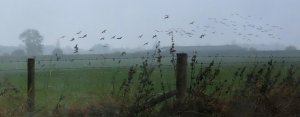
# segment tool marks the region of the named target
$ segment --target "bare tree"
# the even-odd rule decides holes
[[[26,51],[29,56],[33,56],[40,55],[43,53],[42,50],[42,44],[41,44],[43,40],[43,36],[40,35],[39,31],[38,31],[34,29],[28,29],[26,30],[22,33],[19,35],[20,40],[21,40],[25,43],[26,49]]]

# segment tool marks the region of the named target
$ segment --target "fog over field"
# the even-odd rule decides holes
[[[300,0],[0,0],[0,117],[299,117],[300,111]]]

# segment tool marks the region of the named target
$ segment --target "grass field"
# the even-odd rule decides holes
[[[36,59],[36,107],[37,113],[42,113],[42,115],[46,115],[54,110],[58,106],[56,105],[63,103],[64,109],[69,109],[76,105],[78,106],[89,105],[95,101],[104,101],[108,99],[120,94],[122,82],[127,79],[130,66],[134,66],[137,68],[137,72],[133,77],[132,83],[131,98],[134,98],[134,92],[138,92],[139,75],[142,71],[139,67],[143,61],[140,57],[126,56],[120,56],[103,59],[103,57],[99,55],[79,55],[77,56],[71,56],[63,57],[58,60],[53,56],[43,56]],[[245,73],[249,73],[257,64],[259,68],[267,67],[268,61],[273,60],[274,71],[273,69],[272,75],[281,72],[280,78],[284,79],[289,76],[287,71],[292,64],[296,68],[295,78],[300,78],[300,73],[298,70],[300,66],[299,62],[300,58],[295,57],[293,53],[292,57],[288,58],[276,57],[269,57],[269,54],[264,57],[226,55],[217,57],[215,56],[203,56],[197,57],[196,67],[192,70],[191,71],[191,65],[188,70],[188,78],[190,83],[193,70],[196,74],[206,68],[212,60],[216,63],[212,66],[212,70],[219,68],[221,73],[213,80],[213,84],[209,85],[205,91],[208,94],[213,92],[218,87],[224,88],[231,87],[233,88],[229,89],[229,93],[225,90],[220,92],[221,97],[225,99],[234,95],[236,91],[244,87],[242,82],[246,81],[246,74],[242,75],[241,80],[234,80],[236,72],[245,67]],[[25,104],[27,84],[26,59],[22,58],[2,58],[0,69],[0,78],[1,82],[0,87],[2,92],[6,87],[15,87],[21,92],[17,93],[12,92],[4,94],[0,96],[0,110],[2,114],[11,115],[13,116],[15,111],[18,113],[18,107],[24,107]],[[159,69],[157,61],[150,57],[148,61],[150,68],[154,68],[154,70],[150,77],[154,88],[153,94],[162,92],[161,87],[161,83],[165,84],[165,90],[171,90],[175,89],[175,73],[169,57],[162,58],[162,65]],[[191,63],[191,58],[189,56],[189,62]]]

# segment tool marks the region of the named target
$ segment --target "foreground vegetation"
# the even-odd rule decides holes
[[[57,59],[57,57],[45,57],[37,58],[36,68],[36,115],[39,116],[176,116],[176,115],[189,116],[294,116],[298,115],[299,98],[298,97],[300,73],[298,70],[300,66],[297,57],[284,58],[280,57],[236,57],[214,56],[198,57],[196,53],[189,57],[189,66],[188,70],[189,84],[188,93],[184,101],[178,107],[174,97],[166,100],[159,104],[142,111],[132,113],[133,107],[137,107],[153,97],[175,89],[175,56],[164,57],[159,53],[155,53],[155,55],[141,58],[135,57],[131,59],[126,59],[122,56],[112,57],[106,59],[99,59],[90,56],[86,56],[82,59],[74,57]],[[24,68],[26,68],[26,62],[16,60],[2,62],[1,80],[0,87],[0,116],[17,116],[26,115],[26,81],[27,74]]]

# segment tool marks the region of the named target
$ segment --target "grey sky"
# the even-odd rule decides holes
[[[0,36],[0,45],[20,45],[21,41],[17,38],[21,32],[29,28],[38,29],[45,38],[43,44],[54,45],[59,37],[64,35],[67,37],[61,40],[61,46],[72,46],[78,43],[80,47],[87,49],[98,43],[109,44],[114,47],[131,48],[144,48],[143,43],[150,42],[149,48],[158,40],[162,41],[162,45],[170,45],[170,38],[164,34],[157,33],[153,30],[166,30],[172,28],[182,28],[186,30],[195,30],[195,36],[191,37],[181,36],[175,36],[175,42],[179,45],[214,45],[235,43],[260,44],[272,44],[295,45],[300,48],[300,1],[298,0],[1,0],[0,9]],[[245,30],[242,34],[249,34],[260,35],[257,37],[248,37],[251,41],[242,38],[233,33],[234,30],[212,22],[207,19],[212,18],[222,19],[224,18],[236,21],[240,25],[246,22],[256,25],[264,26],[267,24],[281,26],[284,30],[273,30],[272,34],[276,35],[276,39],[265,36],[261,33],[251,30]],[[88,34],[88,38],[73,42],[68,41],[81,29],[84,33]],[[197,29],[196,26],[203,26],[209,25],[215,28],[206,32],[202,28]],[[109,39],[114,35],[123,36],[123,40],[115,40]],[[246,18],[246,19],[230,15],[237,13]],[[163,18],[165,14],[171,15],[169,19],[165,20]],[[203,39],[199,39],[199,35],[204,34],[208,35]],[[139,34],[145,34],[141,40],[137,38]],[[103,29],[107,29],[107,34],[100,34]],[[153,34],[158,34],[158,39],[151,38]],[[194,26],[189,25],[190,21],[195,21]],[[103,36],[107,39],[103,41],[98,40]],[[218,33],[214,35],[210,33],[214,31]]]

